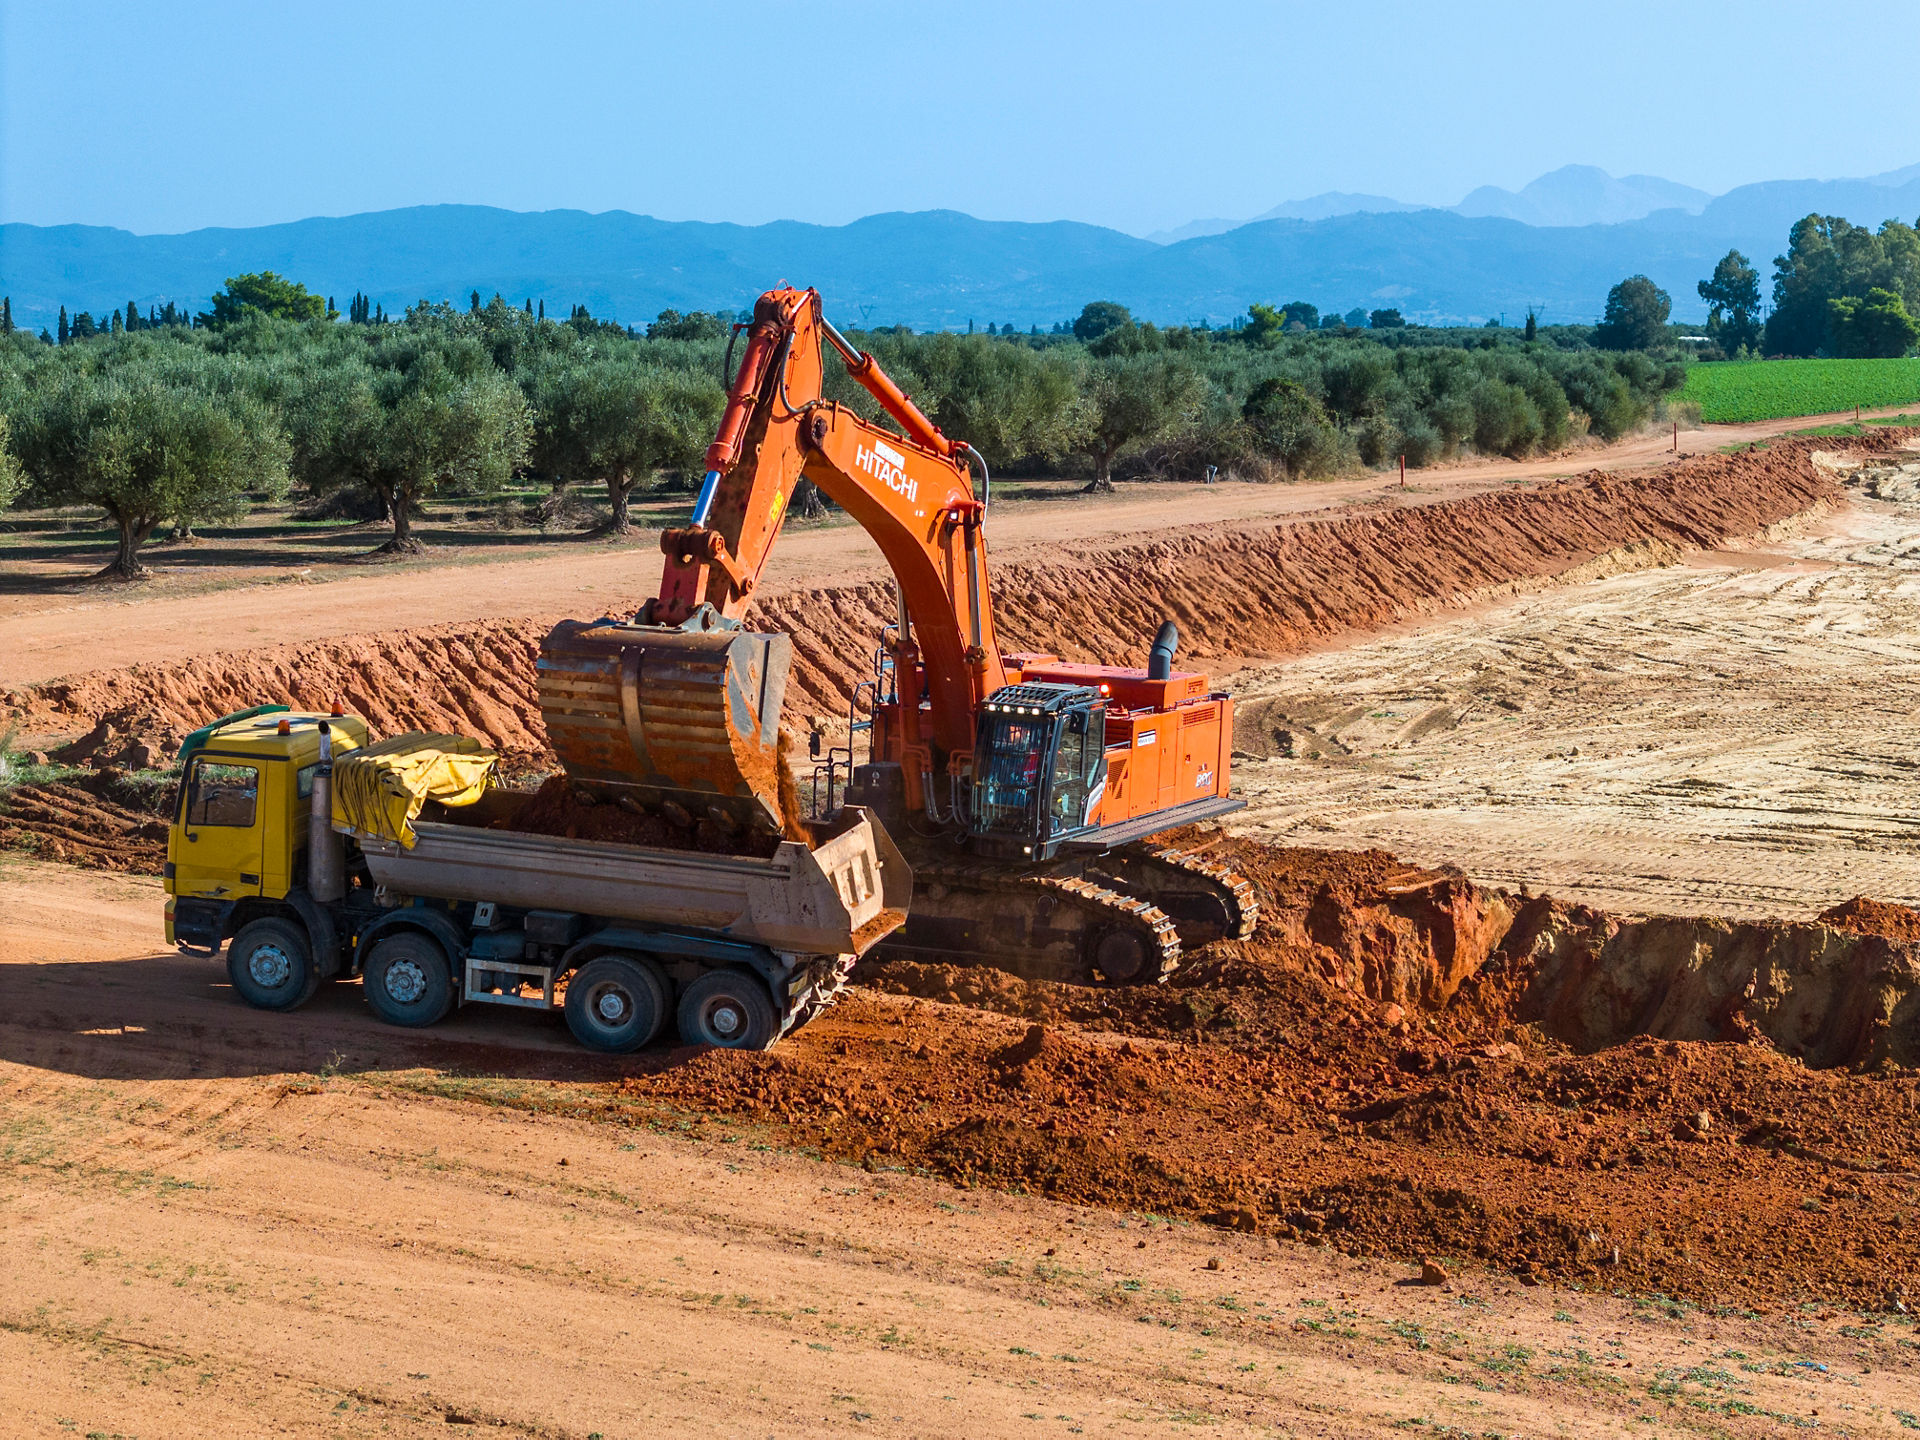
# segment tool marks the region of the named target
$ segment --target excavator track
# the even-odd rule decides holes
[[[952,861],[916,853],[909,857],[915,874],[915,897],[905,928],[876,948],[881,956],[935,963],[991,966],[1027,979],[1099,985],[1162,984],[1178,967],[1183,947],[1175,921],[1152,902],[1088,876],[1024,873],[990,861]]]
[[[1217,939],[1247,939],[1255,932],[1261,908],[1259,893],[1251,881],[1209,858],[1203,850],[1185,850],[1148,841],[1124,846],[1078,865],[1073,872],[1152,902],[1173,918],[1184,947],[1191,949]]]

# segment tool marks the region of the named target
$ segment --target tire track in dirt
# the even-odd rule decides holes
[[[1885,498],[1920,474],[1920,456],[1850,478],[1859,502],[1807,534],[1767,533],[1764,548],[1698,556],[1690,563],[1554,593],[1237,676],[1236,790],[1250,803],[1235,828],[1272,841],[1382,846],[1415,860],[1455,863],[1483,882],[1546,890],[1614,910],[1805,918],[1852,893],[1920,902],[1914,871],[1920,840],[1913,813],[1912,713],[1920,702],[1920,498]]]
[[[1841,490],[1810,458],[1817,441],[1799,439],[1742,455],[1697,457],[1636,478],[1596,472],[1572,481],[1435,505],[1300,522],[1198,527],[1158,539],[1064,545],[1056,560],[1002,567],[996,576],[997,628],[1007,647],[1047,649],[1067,659],[1141,663],[1153,632],[1169,615],[1182,625],[1184,656],[1200,661],[1295,654],[1340,633],[1370,629],[1540,584],[1629,546],[1708,548],[1841,498]],[[550,618],[408,629],[130,667],[31,686],[3,697],[25,729],[60,733],[111,716],[126,729],[182,731],[232,710],[274,699],[320,709],[338,700],[385,732],[409,728],[473,732],[506,751],[544,750],[533,664]],[[795,711],[840,714],[893,610],[890,586],[866,583],[807,587],[763,596],[751,623],[795,635],[797,655],[789,701]],[[1856,449],[1891,449],[1912,432],[1891,430],[1859,439]]]

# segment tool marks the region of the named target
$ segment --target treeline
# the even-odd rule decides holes
[[[298,492],[308,512],[386,517],[393,552],[418,548],[411,526],[428,497],[445,492],[480,495],[529,479],[558,494],[578,482],[605,486],[614,529],[625,529],[634,491],[691,484],[719,419],[730,316],[666,311],[641,334],[574,309],[564,322],[501,299],[417,305],[392,322],[355,295],[343,324],[331,302],[272,275],[236,277],[192,327],[160,324],[55,347],[18,333],[0,340],[0,504],[99,506],[120,531],[113,573],[139,574],[139,549],[163,523],[180,528],[234,518],[255,500]],[[1255,306],[1238,329],[1213,331],[1139,323],[1119,304],[1098,301],[1056,333],[915,334],[900,328],[855,333],[947,432],[972,442],[999,474],[1072,475],[1103,489],[1117,476],[1303,478],[1362,464],[1422,466],[1465,451],[1521,457],[1588,433],[1611,439],[1647,421],[1685,376],[1679,360],[1589,348],[1583,331],[1327,326],[1291,307]],[[867,394],[830,364],[829,394],[879,419]]]
[[[1889,219],[1876,231],[1835,216],[1807,215],[1790,229],[1787,252],[1775,258],[1771,312],[1762,317],[1761,276],[1742,252],[1731,250],[1696,288],[1710,308],[1707,332],[1713,347],[1702,358],[1748,359],[1762,354],[1805,357],[1898,358],[1920,342],[1920,228]]]

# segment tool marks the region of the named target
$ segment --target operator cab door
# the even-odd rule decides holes
[[[1065,712],[1059,716],[1057,744],[1054,751],[1047,800],[1047,838],[1061,837],[1086,828],[1094,822],[1105,781],[1104,706]]]
[[[203,753],[195,757],[183,781],[180,816],[170,844],[175,895],[227,899],[260,893],[263,850],[262,762],[252,758],[211,756]]]

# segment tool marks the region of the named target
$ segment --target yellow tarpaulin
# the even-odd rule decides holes
[[[429,799],[454,807],[473,804],[493,785],[498,756],[470,737],[415,732],[401,735],[348,753],[335,761],[333,784],[333,817],[336,825],[349,826],[359,833],[391,840],[410,850],[418,840],[412,824]]]

